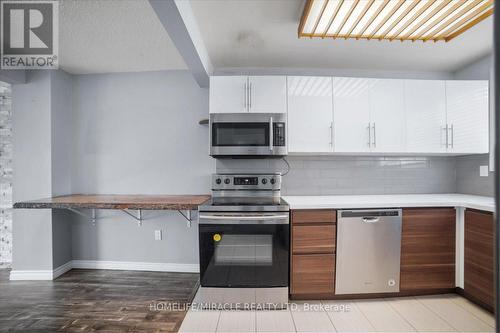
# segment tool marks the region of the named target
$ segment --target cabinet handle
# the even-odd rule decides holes
[[[247,84],[245,81],[244,88],[244,109],[247,110],[248,108],[248,91]]]
[[[451,147],[453,150],[454,146],[454,126],[452,123],[450,127],[451,135]]]
[[[445,132],[445,142],[444,144],[447,149],[448,147],[448,125],[447,123],[445,127],[443,127],[443,129]]]
[[[250,81],[249,86],[249,111],[252,107],[252,84]]]
[[[369,148],[371,148],[371,124],[369,121],[368,126],[368,143],[367,143]]]
[[[373,126],[373,147],[377,148],[376,147],[376,125],[374,121]]]
[[[334,123],[332,122],[331,121],[330,128],[330,146],[333,147],[334,133],[333,127]]]

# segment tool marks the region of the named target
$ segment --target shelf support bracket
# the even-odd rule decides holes
[[[66,208],[70,211],[86,218],[90,220],[91,221],[93,226],[95,226],[97,217],[96,216],[96,211],[95,209],[91,209],[91,214],[90,216],[84,213],[79,210],[72,208]]]
[[[193,219],[192,216],[192,211],[190,210],[186,210],[185,213],[181,210],[178,210],[178,211],[187,221],[187,227],[190,228],[192,224]]]
[[[139,226],[143,225],[142,224],[143,219],[142,214],[142,210],[138,209],[137,211],[137,215],[135,215],[127,210],[128,209],[122,209],[120,210],[136,220],[137,221]]]

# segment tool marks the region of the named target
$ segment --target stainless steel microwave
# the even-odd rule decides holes
[[[214,157],[229,157],[233,158],[256,157],[279,157],[287,155],[286,134],[286,114],[276,113],[223,113],[219,114],[210,114],[210,155]]]

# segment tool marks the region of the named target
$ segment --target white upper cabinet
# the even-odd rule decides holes
[[[406,143],[408,152],[417,153],[441,153],[446,152],[446,133],[445,129],[446,123],[446,110],[445,81],[439,80],[405,80],[405,93],[406,115]]]
[[[371,148],[371,139],[370,135],[371,131],[370,114],[370,87],[374,84],[374,79],[354,78],[346,78],[334,77],[333,82],[334,123],[335,148],[335,152],[345,152],[349,153],[356,152],[369,152]]]
[[[371,137],[371,151],[383,153],[401,153],[406,151],[406,125],[405,112],[404,89],[404,81],[396,79],[377,79],[370,85],[369,94],[369,102],[371,127],[370,131]]]
[[[463,81],[378,79],[364,78],[289,76],[215,76],[210,78],[210,113],[288,113],[288,149],[290,153],[399,154],[451,154],[455,155],[488,153],[489,149],[489,92],[488,81],[472,80]]]
[[[209,103],[209,113],[232,113],[247,112],[248,103],[247,102],[248,93],[247,86],[247,76],[210,76]]]
[[[288,137],[288,148],[289,152],[333,152],[333,112],[332,89],[332,77],[309,77],[299,76],[297,77],[288,77],[288,130],[290,134]]]
[[[286,102],[287,98],[287,85],[285,76],[248,76],[248,91],[249,89],[248,98],[249,98],[248,105],[248,111],[256,113],[287,113],[287,106]]]
[[[212,76],[210,79],[210,92],[209,113],[243,113],[247,112],[266,113],[286,113],[287,109],[286,102],[286,76]]]
[[[488,124],[489,112],[488,87],[488,81],[460,81],[446,81],[446,101],[447,117],[448,139],[448,151],[456,154],[469,153],[487,153],[489,150],[489,128]]]

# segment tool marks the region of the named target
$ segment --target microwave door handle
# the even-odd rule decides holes
[[[273,119],[274,118],[270,117],[269,124],[269,147],[270,151],[273,151],[273,145],[274,147],[273,138]]]

